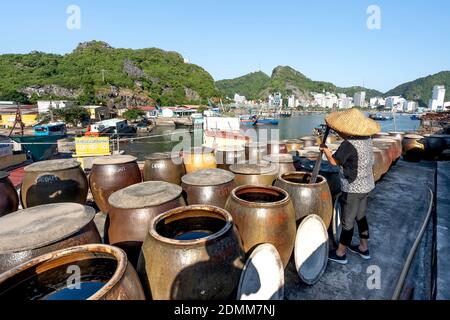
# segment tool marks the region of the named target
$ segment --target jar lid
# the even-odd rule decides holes
[[[420,135],[414,134],[409,134],[404,136],[406,137],[404,138],[415,139],[423,139],[424,137]]]
[[[294,158],[293,155],[289,154],[272,154],[263,157],[263,160],[268,161],[272,163],[292,163],[294,162]]]
[[[228,183],[234,180],[235,176],[232,172],[227,171],[220,169],[203,169],[205,170],[200,170],[186,175],[182,177],[182,182],[187,185],[204,186],[214,186]]]
[[[166,160],[174,158],[180,157],[180,155],[176,153],[166,152],[162,152],[160,153],[153,153],[147,156],[146,159],[147,160]]]
[[[46,246],[55,243],[72,235],[78,232],[93,220],[96,212],[93,208],[73,203],[61,203],[38,206],[15,212],[0,218],[0,254],[5,254],[30,250]]]
[[[180,186],[161,181],[151,181],[133,185],[113,193],[109,198],[108,202],[113,207],[121,209],[136,209],[157,206],[168,202],[180,197],[182,193],[182,189]]]
[[[81,163],[79,162],[75,159],[60,159],[58,160],[52,160],[37,162],[25,167],[24,171],[27,172],[51,172],[70,169],[76,168],[81,166]]]
[[[238,164],[234,164],[230,166],[230,171],[236,174],[247,175],[265,175],[270,174],[276,172],[277,168],[273,165],[268,162],[259,162],[261,163],[253,164],[248,163]]]
[[[124,164],[133,162],[137,161],[137,158],[129,155],[112,155],[114,156],[109,156],[101,157],[94,159],[93,164],[94,165],[113,165]]]

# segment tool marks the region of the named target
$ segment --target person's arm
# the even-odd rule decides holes
[[[329,162],[332,166],[337,166],[339,165],[339,161],[333,157],[333,155],[330,149],[324,144],[323,143],[320,147],[320,151],[323,151]]]

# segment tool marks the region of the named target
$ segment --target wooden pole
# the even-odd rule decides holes
[[[312,175],[311,179],[310,184],[314,184],[317,182],[317,178],[320,171],[321,164],[323,155],[323,151],[321,151],[319,157],[316,162]],[[322,143],[325,143],[328,137],[330,131],[330,127],[327,126],[324,134],[322,139]]]

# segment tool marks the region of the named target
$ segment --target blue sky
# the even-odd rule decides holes
[[[347,0],[343,1],[327,0],[316,1],[286,0],[113,0],[46,0],[34,1],[17,0],[13,1],[1,0],[0,5],[0,53],[24,53],[36,50],[55,53],[69,53],[81,42],[95,39],[105,41],[115,47],[137,48],[154,47],[176,51],[208,70],[216,80],[236,77],[260,69],[270,75],[273,68],[279,65],[289,65],[315,80],[329,81],[341,86],[360,85],[385,91],[405,82],[444,70],[450,70],[450,1],[444,0]],[[81,30],[70,30],[66,27],[67,7],[73,4],[81,8]],[[365,24],[369,16],[366,12],[369,5],[377,5],[381,10],[381,30],[369,30]]]

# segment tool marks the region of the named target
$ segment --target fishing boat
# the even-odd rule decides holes
[[[34,127],[34,135],[11,135],[9,138],[15,142],[21,144],[23,150],[27,152],[35,162],[38,161],[48,160],[56,153],[57,147],[57,141],[66,137],[67,135],[67,128],[65,123],[61,122],[54,123],[42,124]]]
[[[279,124],[279,120],[275,118],[258,118],[256,121],[256,125],[277,125]]]
[[[417,114],[415,114],[411,116],[410,119],[413,120],[421,120],[421,116]]]
[[[240,117],[240,121],[241,125],[246,126],[252,126],[256,124],[257,120],[257,119],[256,115],[251,116],[249,115],[245,115]]]
[[[393,116],[391,115],[372,114],[369,117],[370,119],[378,121],[385,121],[392,120],[393,118]]]
[[[98,122],[89,126],[85,135],[85,136],[90,137],[109,137],[112,139],[122,136],[133,136],[137,134],[137,129],[131,126],[129,126],[127,121],[122,119],[111,119]]]

